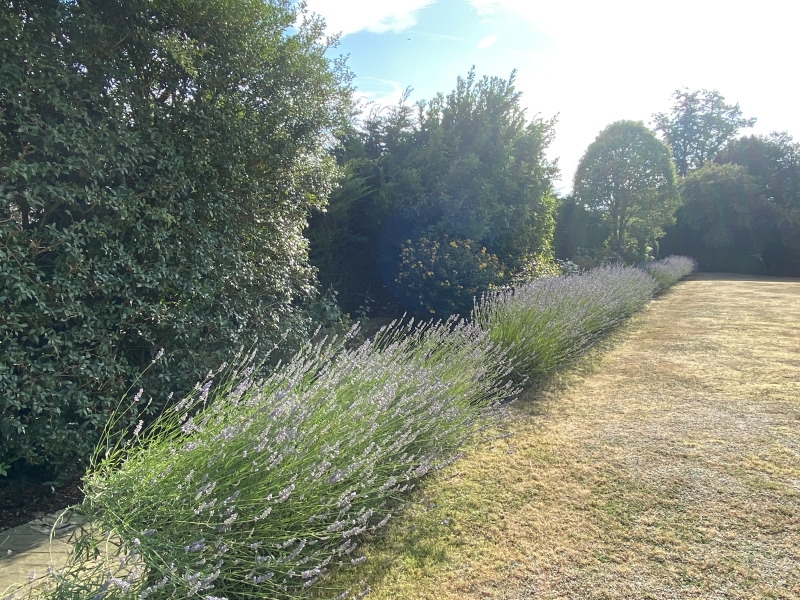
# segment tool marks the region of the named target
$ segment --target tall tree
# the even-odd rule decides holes
[[[669,229],[665,242],[671,252],[690,254],[697,259],[702,269],[800,276],[800,145],[785,133],[774,133],[767,136],[746,136],[731,142],[717,156],[713,162],[690,174],[682,181],[682,195],[685,205],[677,212],[677,224]]]
[[[646,257],[658,238],[663,235],[663,227],[673,222],[673,214],[679,203],[674,164],[670,156],[669,148],[654,135],[642,122],[618,121],[605,128],[590,145],[579,163],[574,180],[574,196],[589,210],[598,212],[609,225],[611,232],[609,244],[613,254],[628,260],[640,260]]]
[[[730,143],[717,157],[717,162],[741,165],[759,183],[763,195],[775,210],[774,220],[776,239],[795,256],[794,260],[800,259],[800,143],[794,141],[787,132],[774,132],[767,136],[746,136]]]
[[[546,158],[545,151],[554,136],[554,121],[527,117],[514,84],[514,73],[508,80],[495,77],[477,78],[473,71],[458,80],[454,90],[412,107],[403,102],[389,110],[370,114],[360,134],[362,147],[349,146],[350,173],[359,181],[342,184],[360,195],[359,199],[334,193],[328,214],[314,221],[311,228],[312,257],[319,266],[322,283],[327,283],[324,264],[333,265],[340,280],[351,277],[340,272],[358,264],[360,272],[374,272],[373,282],[387,286],[411,311],[446,313],[471,309],[473,295],[490,284],[498,283],[551,253],[555,206],[552,182],[558,167]],[[334,253],[324,250],[321,235],[332,228],[335,220],[337,230],[354,241],[346,255],[357,259],[352,263],[328,260]],[[373,262],[367,267],[360,261],[366,257]]]
[[[330,135],[346,121],[351,94],[346,69],[324,56],[329,45],[320,22],[306,17],[292,0],[124,0],[46,0],[0,4],[0,435],[0,464],[20,459],[74,466],[89,453],[108,413],[162,346],[167,355],[139,381],[156,408],[170,391],[182,393],[257,335],[267,347],[286,333],[302,334],[296,301],[314,290],[302,232],[309,209],[323,204],[336,174],[329,152]]]
[[[691,92],[686,89],[675,91],[672,95],[674,102],[670,113],[654,113],[653,118],[654,129],[661,133],[665,141],[671,146],[678,174],[684,176],[690,171],[701,167],[713,159],[720,150],[730,141],[735,139],[741,129],[751,127],[755,124],[756,118],[747,119],[742,117],[742,112],[738,104],[727,104],[723,96],[716,90],[702,90]]]

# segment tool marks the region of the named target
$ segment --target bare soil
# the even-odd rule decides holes
[[[83,494],[80,488],[80,479],[79,475],[52,482],[53,476],[45,471],[30,469],[25,472],[11,472],[7,477],[0,477],[0,532],[43,517],[48,514],[82,502]]]
[[[702,274],[678,284],[606,341],[581,367],[568,368],[515,403],[504,429],[425,485],[405,515],[366,551],[365,569],[335,576],[323,598],[349,586],[356,592],[370,585],[374,599],[705,599],[800,598],[800,280]]]

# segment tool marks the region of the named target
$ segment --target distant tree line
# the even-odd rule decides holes
[[[747,136],[732,140],[708,163],[687,175],[682,184],[683,205],[676,213],[677,223],[668,229],[663,244],[664,252],[678,252],[694,256],[703,270],[724,271],[760,274],[800,276],[800,145],[784,132],[764,136]]]
[[[610,260],[639,261],[666,254],[686,254],[696,258],[702,270],[711,270],[800,276],[800,146],[786,133],[738,137],[740,130],[755,125],[754,118],[744,118],[738,104],[728,104],[718,91],[675,91],[671,112],[653,114],[653,131],[642,123],[618,122],[608,127],[588,149],[575,174],[573,193],[559,203],[554,245],[558,257],[571,259],[586,266]],[[665,163],[655,162],[669,148],[676,178]],[[650,146],[650,159],[644,158],[645,139]]]

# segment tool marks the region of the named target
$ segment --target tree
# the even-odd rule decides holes
[[[551,254],[555,206],[552,182],[558,168],[543,155],[553,136],[554,120],[527,119],[512,75],[508,80],[494,77],[477,78],[472,70],[466,78],[459,78],[455,90],[410,108],[404,101],[389,110],[369,114],[360,133],[361,145],[350,145],[347,160],[354,180],[345,181],[342,186],[355,189],[359,197],[333,195],[329,211],[311,226],[312,252],[324,284],[331,273],[322,267],[333,262],[322,257],[334,255],[320,243],[322,233],[334,228],[354,241],[345,252],[349,263],[339,260],[335,277],[345,280],[344,268],[374,273],[371,280],[376,287],[386,286],[408,309],[425,314],[459,312],[471,309],[473,296],[490,284],[499,284]],[[412,256],[419,274],[408,271]]]
[[[767,203],[754,179],[743,166],[731,164],[718,164],[710,163],[691,173],[681,183],[681,195],[683,200],[682,219],[688,226],[701,235],[702,240],[709,248],[727,253],[735,252],[750,255],[763,252],[764,235],[758,235],[770,220],[770,211]]]
[[[671,252],[690,254],[697,259],[702,269],[778,275],[800,275],[800,146],[787,133],[774,133],[767,136],[746,136],[730,142],[716,157],[714,162],[688,175],[682,183],[682,195],[686,204],[677,212],[677,224],[669,229],[665,242]]]
[[[232,0],[222,3],[205,0],[46,0],[42,2],[4,2],[0,12],[0,248],[0,464],[16,460],[74,466],[88,455],[110,411],[162,347],[167,355],[138,381],[155,411],[171,391],[180,394],[257,336],[263,349],[285,335],[302,337],[304,324],[296,302],[313,292],[313,277],[302,232],[309,209],[322,206],[336,176],[329,153],[330,137],[346,120],[350,99],[347,70],[324,57],[329,45],[320,22],[305,17],[291,0]]]
[[[663,227],[673,221],[673,214],[679,203],[674,165],[667,147],[642,122],[618,121],[605,128],[590,145],[578,165],[574,180],[574,195],[587,209],[601,214],[611,229],[609,244],[614,255],[629,260],[640,260],[646,258],[656,241],[663,233]]]
[[[562,259],[568,259],[584,267],[594,266],[603,261],[607,252],[606,242],[610,237],[611,232],[608,221],[604,219],[601,212],[589,209],[572,194],[560,199],[554,236],[554,246],[556,257]]]
[[[654,113],[653,118],[654,129],[661,133],[665,141],[671,146],[676,167],[679,175],[686,176],[689,171],[699,168],[713,159],[720,150],[730,141],[736,138],[740,129],[751,127],[756,123],[756,118],[744,119],[739,104],[732,105],[725,103],[724,97],[716,90],[702,90],[691,92],[686,89],[675,91],[673,95],[674,103],[670,113]]]
[[[771,208],[773,229],[770,241],[765,251],[776,264],[780,262],[800,264],[800,143],[795,142],[787,132],[775,132],[767,136],[747,136],[730,143],[719,155],[717,159],[720,163],[728,162],[744,167],[759,185],[761,192]]]

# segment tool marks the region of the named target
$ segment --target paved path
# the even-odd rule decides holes
[[[69,537],[81,520],[69,511],[52,514],[18,527],[0,532],[0,598],[4,597],[6,592],[39,580],[43,577],[49,567],[56,569],[64,564],[70,550]]]

